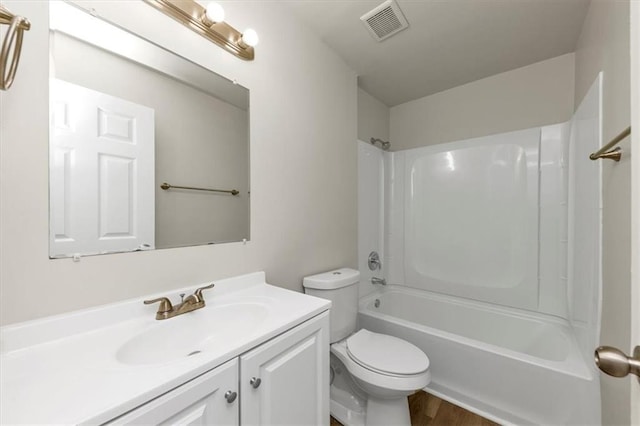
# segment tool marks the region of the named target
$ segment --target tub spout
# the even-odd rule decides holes
[[[371,283],[373,284],[386,285],[386,279],[382,278],[374,277],[371,278]]]

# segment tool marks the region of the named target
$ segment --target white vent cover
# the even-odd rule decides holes
[[[409,26],[407,21],[395,0],[388,0],[383,3],[360,18],[375,40],[382,41],[391,36],[405,29]]]

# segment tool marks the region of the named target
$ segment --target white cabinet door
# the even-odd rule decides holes
[[[239,425],[238,370],[238,362],[236,358],[193,380],[108,423],[114,425]],[[231,396],[226,396],[227,392],[235,393],[235,399]]]
[[[243,425],[329,425],[329,317],[326,311],[240,357],[241,420]]]
[[[55,256],[79,253],[85,254],[153,248],[155,244],[154,131],[154,110],[150,108],[57,79],[51,79],[51,142],[50,165],[51,240],[50,255]]]

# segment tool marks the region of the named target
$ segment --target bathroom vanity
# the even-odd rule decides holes
[[[146,306],[138,299],[1,328],[0,423],[113,424],[181,424],[192,423],[218,425],[261,424],[329,424],[329,310],[330,302],[266,284],[264,273],[255,273],[216,282],[216,287],[205,294],[206,307],[166,320],[155,320],[156,306]],[[176,301],[181,293],[191,294],[195,287],[149,297],[164,296]]]

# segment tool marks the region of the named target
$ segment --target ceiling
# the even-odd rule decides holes
[[[393,106],[480,79],[574,51],[589,4],[590,0],[396,0],[409,22],[409,28],[381,42],[376,42],[358,18],[384,1],[381,0],[298,0],[286,2],[296,14],[359,74],[359,86],[388,106]]]

